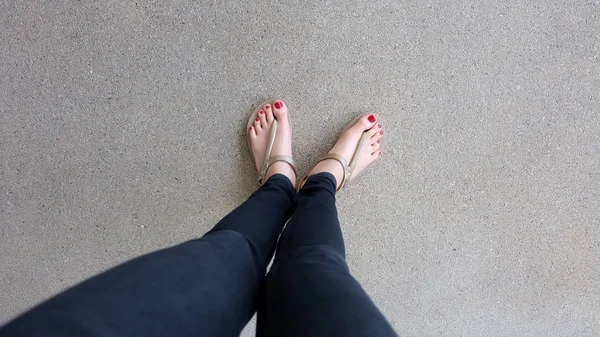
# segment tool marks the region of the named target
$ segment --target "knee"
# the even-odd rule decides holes
[[[296,247],[282,254],[277,255],[274,262],[274,267],[277,265],[284,265],[289,267],[298,269],[313,268],[323,268],[349,274],[349,270],[344,257],[340,252],[328,245],[309,245]]]

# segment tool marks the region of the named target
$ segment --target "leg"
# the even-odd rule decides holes
[[[350,274],[345,259],[345,249],[335,204],[336,181],[340,181],[341,173],[334,160],[316,166],[313,173],[299,193],[296,210],[281,236],[277,249],[275,261],[266,279],[258,311],[257,336],[396,336],[395,332],[359,284]],[[374,122],[368,122],[365,115],[364,125],[348,130],[358,134],[372,127]],[[369,155],[379,156],[378,146],[373,146]],[[343,151],[338,148],[336,152],[351,157],[353,150]],[[359,162],[357,168],[369,166]],[[379,145],[377,136],[373,142]]]
[[[254,312],[256,293],[264,278],[265,270],[275,248],[277,238],[295,202],[295,191],[291,182],[297,178],[288,163],[276,162],[270,166],[266,174],[267,182],[243,204],[218,223],[211,231],[201,238],[138,258],[90,279],[42,304],[0,329],[1,336],[237,336]],[[249,132],[250,145],[259,171],[267,153],[270,131],[275,118],[280,122],[271,151],[272,156],[284,155],[291,156],[291,135],[286,106],[281,100],[272,105],[263,106]]]
[[[275,261],[268,275],[265,286],[263,300],[259,307],[257,336],[396,336],[392,328],[358,283],[350,274],[345,261],[344,245],[335,205],[335,181],[332,176],[326,173],[322,173],[309,179],[299,195],[297,208],[280,239]]]
[[[62,293],[37,307],[0,329],[0,336],[237,336],[255,311],[255,297],[276,244],[276,240],[289,214],[295,198],[295,191],[288,178],[276,174],[244,203],[218,223],[212,230],[201,238],[137,258],[90,279]]]

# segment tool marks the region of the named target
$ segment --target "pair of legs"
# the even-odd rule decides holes
[[[323,162],[316,166],[303,188],[297,194],[292,183],[295,179],[287,163],[275,163],[267,173],[267,182],[245,202],[220,221],[212,230],[199,239],[137,258],[90,279],[60,294],[28,312],[0,329],[1,336],[237,336],[254,313],[258,311],[257,336],[394,336],[395,332],[349,272],[345,260],[344,244],[335,206],[336,176],[339,164]],[[263,112],[266,124],[257,126],[250,138],[255,159],[261,157],[257,142],[268,127],[268,119],[275,115],[283,125],[288,113],[285,109],[285,116]],[[286,141],[277,139],[274,153],[287,151]],[[288,137],[291,151],[291,130],[284,130],[276,137]],[[276,256],[269,273],[265,276],[267,266],[275,250]]]

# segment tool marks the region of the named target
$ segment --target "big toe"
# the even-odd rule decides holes
[[[366,114],[362,116],[361,116],[359,120],[353,127],[362,132],[370,129],[375,125],[377,121],[377,117],[373,114]]]
[[[286,104],[281,100],[275,100],[273,103],[273,113],[278,120],[282,120],[287,118],[288,111],[287,108]]]

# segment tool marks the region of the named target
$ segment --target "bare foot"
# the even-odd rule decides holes
[[[341,155],[349,164],[353,156],[363,131],[367,131],[367,136],[360,155],[360,158],[351,176],[356,176],[374,162],[381,156],[380,145],[384,133],[381,124],[377,123],[377,117],[372,114],[367,114],[360,117],[355,124],[342,133],[334,146],[329,153],[335,153]],[[337,160],[327,159],[320,162],[310,171],[309,176],[323,172],[328,172],[334,175],[336,179],[338,189],[343,180],[343,167]]]
[[[256,167],[259,172],[262,169],[269,140],[270,131],[274,120],[278,121],[275,139],[270,157],[281,155],[292,157],[292,133],[288,117],[288,112],[287,107],[283,101],[279,100],[275,100],[272,104],[265,104],[260,110],[254,123],[248,130],[249,134],[251,151],[254,156]],[[292,183],[295,187],[296,177],[295,172],[289,164],[285,162],[279,161],[271,165],[267,171],[264,181],[268,181],[268,178],[277,173],[285,175]]]

